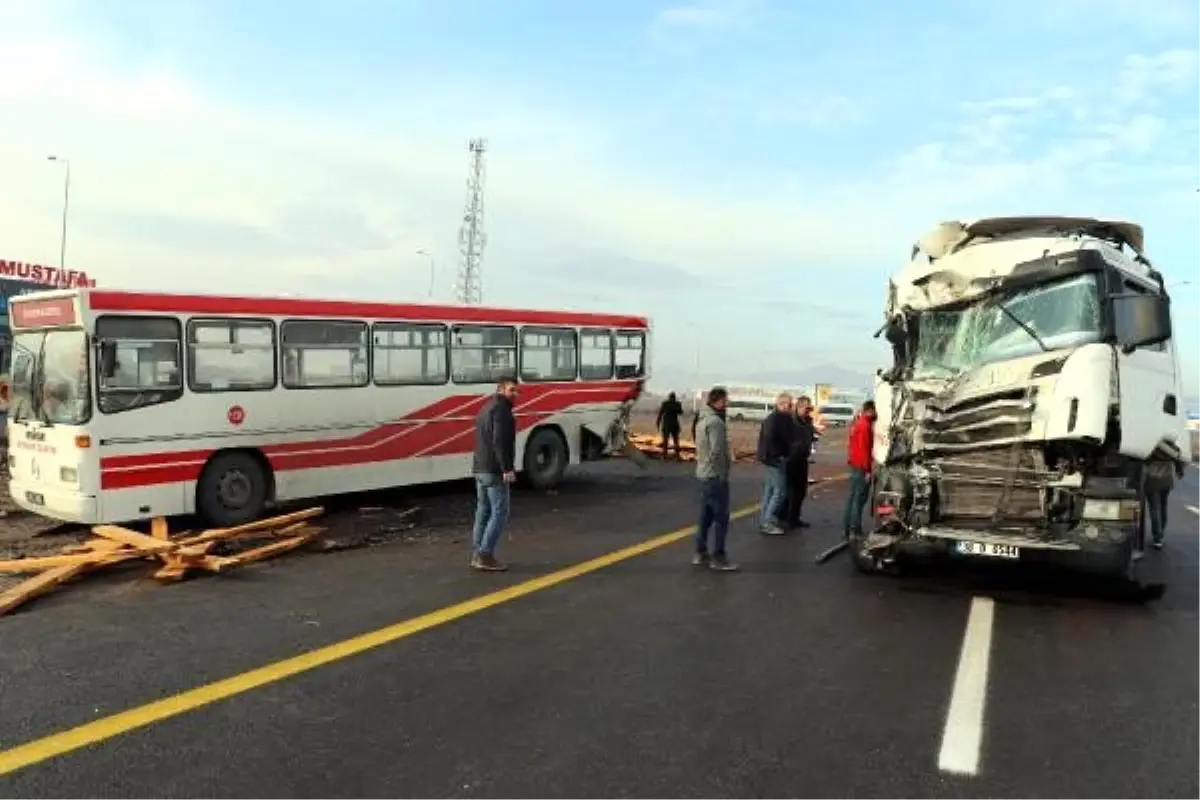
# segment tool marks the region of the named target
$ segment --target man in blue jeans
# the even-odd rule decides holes
[[[736,571],[739,567],[727,559],[726,542],[730,521],[730,472],[732,460],[729,447],[725,417],[728,399],[726,389],[715,387],[708,392],[706,405],[698,411],[695,439],[696,449],[696,476],[700,485],[701,512],[695,536],[694,565],[724,572]],[[712,548],[708,547],[710,528],[712,532]]]
[[[862,535],[862,521],[863,513],[870,496],[870,485],[873,463],[873,428],[876,418],[876,407],[874,401],[869,400],[864,402],[858,415],[851,423],[847,443],[847,465],[849,469],[849,487],[843,513],[843,532],[846,537]]]
[[[781,535],[785,532],[782,517],[787,505],[788,495],[787,463],[792,451],[796,432],[792,411],[793,397],[785,392],[776,398],[775,408],[761,424],[757,448],[757,460],[765,467],[764,488],[759,517],[759,532],[769,535]]]
[[[477,502],[473,533],[473,549],[470,567],[483,571],[503,571],[508,568],[494,557],[494,552],[508,519],[510,498],[510,486],[515,480],[515,444],[516,430],[514,404],[518,395],[517,382],[512,379],[502,379],[498,384],[496,393],[483,406],[476,418],[473,470],[477,491]]]

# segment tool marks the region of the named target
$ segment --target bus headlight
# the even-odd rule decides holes
[[[60,478],[62,482],[73,483],[77,483],[78,477],[77,469],[73,467],[67,467],[65,466],[60,468]]]
[[[1139,505],[1136,501],[1132,502],[1120,500],[1088,498],[1084,503],[1082,516],[1086,519],[1109,521],[1134,521],[1137,517]]]

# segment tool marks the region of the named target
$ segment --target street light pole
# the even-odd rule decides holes
[[[60,260],[59,267],[62,271],[65,267],[65,257],[67,237],[67,229],[69,208],[70,180],[71,172],[69,159],[51,155],[47,160],[63,164],[65,168],[60,243]]]
[[[418,249],[417,254],[427,257],[429,261],[430,274],[428,292],[428,299],[432,300],[434,295],[436,267],[436,263],[432,254],[423,249]]]

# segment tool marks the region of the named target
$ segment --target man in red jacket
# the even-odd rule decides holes
[[[844,509],[843,530],[847,538],[851,534],[862,535],[862,515],[869,498],[872,463],[873,427],[876,417],[875,401],[869,400],[863,403],[860,413],[851,424],[848,437],[849,490]]]

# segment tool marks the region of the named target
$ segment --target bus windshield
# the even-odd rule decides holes
[[[90,418],[91,407],[86,333],[82,330],[24,331],[14,335],[12,365],[10,417],[13,423],[32,418],[50,424],[82,424]]]

